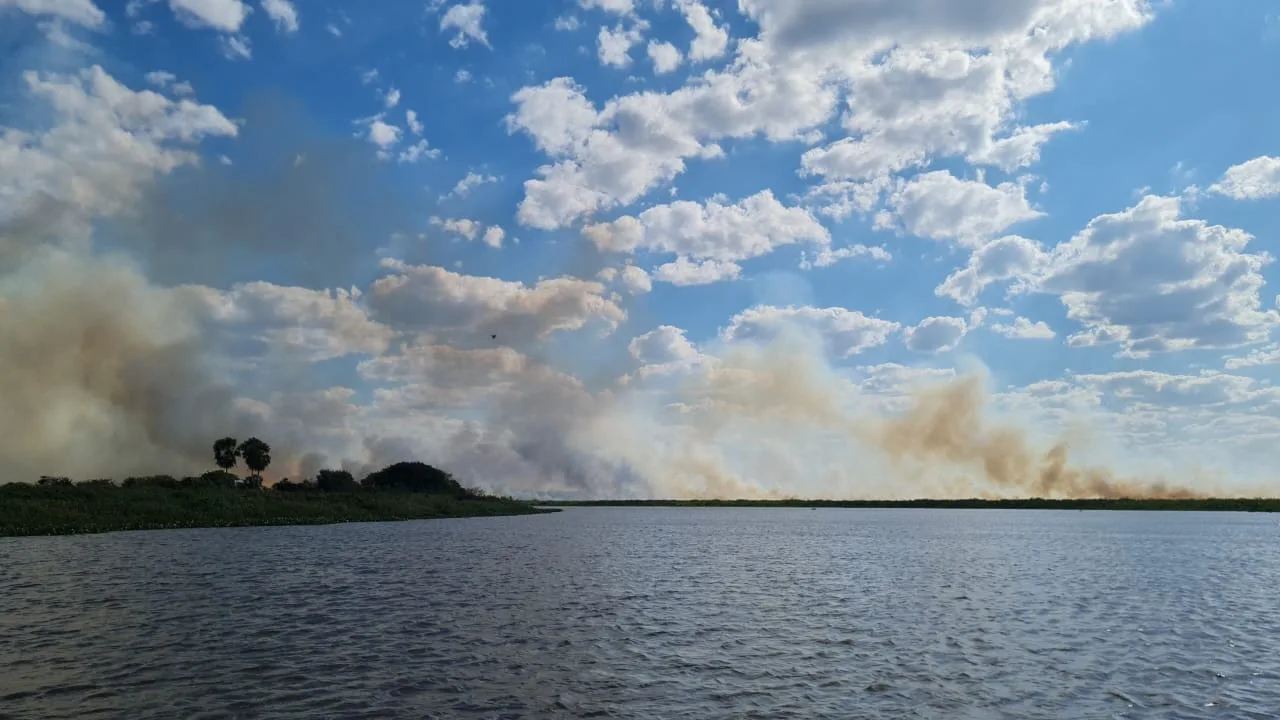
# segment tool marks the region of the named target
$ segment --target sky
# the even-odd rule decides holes
[[[345,3],[320,0],[0,0],[0,390],[0,472],[13,477],[201,471],[210,465],[213,438],[257,434],[274,446],[273,478],[423,459],[485,489],[531,497],[775,496],[872,497],[1089,492],[1173,487],[1195,493],[1273,494],[1280,411],[1277,272],[1272,251],[1280,221],[1280,96],[1264,90],[1280,56],[1280,14],[1268,0],[899,0],[589,0]]]

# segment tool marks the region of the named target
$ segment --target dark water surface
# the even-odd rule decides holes
[[[1258,514],[987,510],[619,509],[577,508],[545,516],[310,527],[158,531],[75,537],[0,539],[0,718],[572,718],[1274,718],[1280,715],[1280,517]]]

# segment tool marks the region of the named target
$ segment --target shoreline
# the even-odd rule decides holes
[[[1018,509],[1097,510],[1188,511],[1238,512],[1280,512],[1280,498],[1203,498],[1181,499],[1133,498],[1048,499],[1044,498],[991,499],[964,499],[860,500],[808,500],[798,499],[776,500],[622,500],[533,501],[539,506],[552,508],[585,507],[787,508],[917,508],[940,509]]]
[[[0,488],[0,537],[66,536],[149,530],[246,527],[302,526],[359,522],[394,522],[545,514],[559,512],[560,508],[536,507],[535,503],[507,498],[481,497],[462,498],[436,494],[388,491],[370,492],[275,492],[252,489],[168,488],[150,487],[128,488],[61,487],[7,486]]]

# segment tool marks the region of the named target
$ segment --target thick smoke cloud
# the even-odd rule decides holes
[[[299,111],[270,99],[252,103],[236,122],[210,106],[130,89],[97,67],[72,75],[27,74],[30,96],[51,106],[53,124],[19,129],[19,118],[0,118],[0,482],[60,473],[80,477],[208,470],[211,440],[225,434],[266,437],[275,448],[275,475],[310,475],[324,465],[341,465],[359,475],[387,463],[416,458],[442,465],[475,485],[519,495],[597,497],[906,497],[928,495],[1183,496],[1191,493],[1175,486],[1072,467],[1065,444],[1040,450],[1022,432],[990,422],[982,383],[968,378],[915,394],[906,413],[890,415],[827,363],[825,342],[781,317],[766,338],[741,339],[673,355],[665,365],[637,368],[616,352],[600,363],[582,362],[600,347],[600,333],[627,327],[628,301],[591,280],[561,278],[527,286],[396,261],[379,264],[370,249],[397,226],[406,212],[392,184],[347,142],[294,134]],[[322,349],[325,358],[364,353],[359,373],[375,387],[370,403],[313,375],[308,353],[252,355],[243,346],[259,343]],[[225,320],[245,313],[220,307],[249,295],[302,305],[315,324],[235,335]],[[223,292],[232,283],[258,279],[267,263],[297,284],[369,288],[311,303],[299,292]],[[222,165],[199,149],[201,140],[252,144],[259,159],[246,167]],[[596,277],[597,257],[586,251],[568,256],[566,274]],[[328,308],[346,315],[328,326],[317,320]]]

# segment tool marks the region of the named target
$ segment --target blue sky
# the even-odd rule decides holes
[[[0,115],[14,159],[0,185],[7,219],[21,218],[36,190],[66,195],[68,212],[93,228],[77,257],[99,263],[123,247],[158,304],[189,309],[173,323],[218,340],[201,361],[242,396],[227,400],[226,422],[278,428],[282,473],[308,473],[318,461],[358,468],[406,455],[434,457],[477,482],[522,492],[714,493],[703,455],[750,492],[793,492],[744,459],[740,435],[718,430],[692,451],[654,429],[708,421],[662,415],[694,404],[735,343],[800,342],[845,384],[828,392],[879,416],[907,407],[915,384],[984,368],[992,417],[1010,416],[1040,443],[1084,425],[1100,436],[1078,449],[1091,463],[1216,487],[1264,487],[1276,424],[1276,253],[1280,98],[1262,89],[1280,58],[1280,21],[1271,2],[1040,0],[1022,4],[966,0],[951,19],[908,0],[889,8],[821,0],[565,0],[519,3],[427,1],[371,4],[230,0],[0,0]],[[92,66],[131,95],[155,90],[172,104],[143,117],[83,110],[117,97],[84,79]],[[33,90],[29,70],[53,87],[89,87],[79,114]],[[343,397],[332,428],[287,413]],[[152,198],[205,212],[157,227]],[[803,491],[845,495],[887,492],[843,478]],[[146,457],[186,457],[198,443],[178,432]],[[794,474],[818,462],[781,453],[767,462]],[[932,468],[917,493],[973,468]],[[550,414],[569,413],[558,431],[530,430]],[[1207,466],[1181,478],[1176,452]],[[62,230],[41,237],[42,247],[68,242]],[[665,450],[615,450],[614,442]]]

